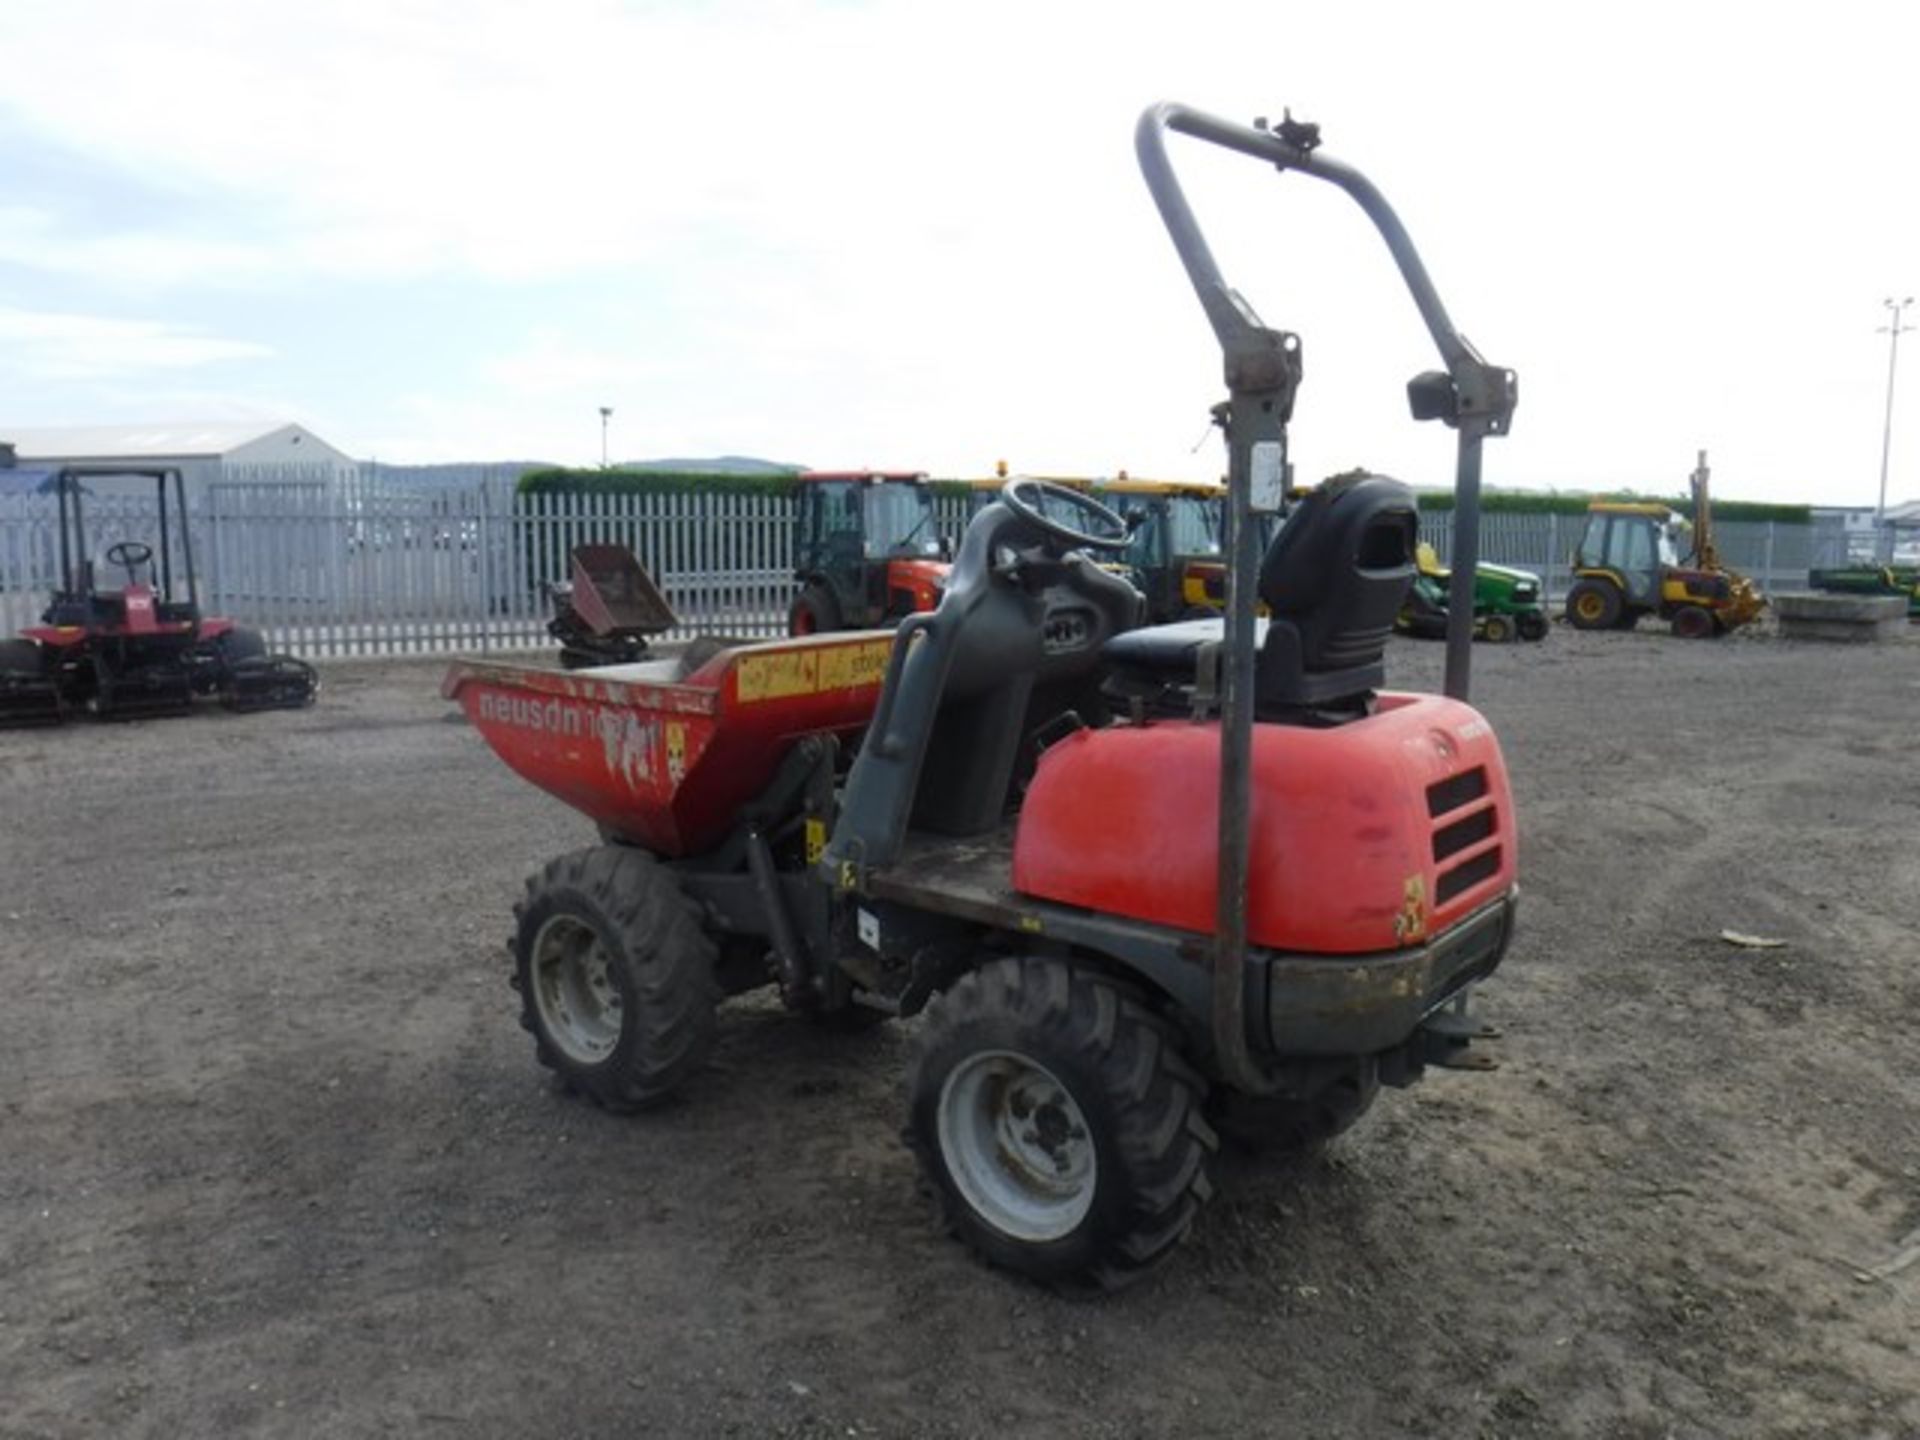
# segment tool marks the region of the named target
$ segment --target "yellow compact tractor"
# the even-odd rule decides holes
[[[1668,622],[1675,637],[1709,639],[1755,620],[1764,607],[1766,598],[1752,580],[1720,562],[1713,535],[1705,451],[1691,477],[1694,516],[1687,550],[1681,548],[1689,527],[1684,519],[1662,503],[1594,501],[1589,508],[1588,524],[1572,557],[1574,580],[1565,599],[1566,620],[1576,628],[1588,630],[1632,628],[1642,615],[1655,614]]]
[[[1226,561],[1223,552],[1225,488],[1219,484],[1134,479],[1124,476],[1096,482],[1092,494],[1126,518],[1130,539],[1123,558],[1131,569],[1133,581],[1147,599],[1149,624],[1218,616],[1225,606]]]

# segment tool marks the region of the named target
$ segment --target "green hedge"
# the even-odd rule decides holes
[[[777,474],[702,473],[588,468],[551,468],[527,472],[517,483],[518,494],[688,494],[693,493],[790,495],[799,471]],[[1683,496],[1646,496],[1629,492],[1577,493],[1489,490],[1482,493],[1482,509],[1487,513],[1584,515],[1592,498],[1662,503],[1685,515],[1691,513],[1691,500]],[[1810,508],[1805,505],[1777,504],[1727,499],[1714,502],[1715,517],[1727,521],[1768,521],[1792,524],[1810,524]],[[1455,499],[1450,491],[1420,492],[1419,507],[1432,514],[1451,510]],[[935,479],[930,484],[936,496],[965,496],[970,488],[960,480]]]
[[[791,495],[798,470],[779,474],[742,474],[719,472],[678,472],[588,468],[550,468],[528,472],[517,481],[516,493],[526,495],[561,494],[687,494],[694,493]],[[969,485],[962,480],[930,479],[930,488],[936,497],[963,497],[971,493]]]
[[[1484,513],[1510,513],[1584,515],[1594,499],[1665,504],[1684,516],[1691,515],[1692,500],[1685,496],[1642,495],[1631,492],[1575,493],[1484,490],[1481,501]],[[1810,507],[1803,504],[1779,504],[1726,499],[1713,501],[1714,518],[1725,521],[1766,521],[1802,525],[1811,523]],[[1454,507],[1454,495],[1449,491],[1422,492],[1417,495],[1419,507],[1426,512],[1446,512]]]
[[[587,468],[552,468],[528,472],[517,481],[516,493],[523,495],[687,494],[694,493],[785,495],[791,493],[797,471],[775,474],[708,473]]]

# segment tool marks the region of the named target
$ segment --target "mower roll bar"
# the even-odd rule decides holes
[[[1479,517],[1481,441],[1507,431],[1517,399],[1517,375],[1486,363],[1454,326],[1405,228],[1378,189],[1360,171],[1317,153],[1319,128],[1287,118],[1277,127],[1239,125],[1175,102],[1149,106],[1135,127],[1136,152],[1147,186],[1221,347],[1229,398],[1221,417],[1229,448],[1226,609],[1220,792],[1220,852],[1212,988],[1211,1036],[1217,1065],[1230,1082],[1255,1094],[1274,1088],[1250,1055],[1246,1029],[1246,949],[1255,651],[1254,603],[1259,559],[1251,514],[1256,479],[1264,495],[1279,495],[1286,475],[1286,429],[1303,369],[1299,336],[1265,327],[1247,302],[1226,283],[1168,159],[1163,131],[1171,130],[1335,185],[1354,199],[1382,235],[1446,368],[1418,375],[1407,387],[1415,420],[1439,418],[1457,431],[1456,499],[1444,691],[1459,700],[1468,696]]]
[[[76,591],[76,569],[86,558],[86,540],[81,481],[88,479],[151,479],[155,482],[156,508],[159,532],[160,594],[170,600],[174,598],[167,490],[168,479],[174,481],[174,508],[178,510],[186,599],[197,602],[197,588],[183,473],[178,467],[94,464],[61,466],[55,481],[59,501],[62,580],[67,593]],[[69,522],[79,554],[69,552]]]

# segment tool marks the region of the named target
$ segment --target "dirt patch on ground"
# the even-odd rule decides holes
[[[1156,1279],[1114,1300],[1069,1303],[982,1267],[932,1230],[902,1144],[901,1035],[835,1039],[754,1000],[726,1008],[717,1063],[684,1104],[642,1119],[611,1119],[551,1089],[517,1026],[501,942],[523,876],[592,835],[574,815],[511,776],[437,696],[438,666],[336,666],[314,711],[0,734],[0,1435],[719,1435],[1920,1436],[1920,1266],[1872,1279],[1920,1231],[1920,851],[1913,846],[1920,642],[1864,649],[1786,644],[1766,633],[1714,643],[1557,631],[1545,645],[1479,650],[1478,692],[1513,765],[1523,836],[1523,934],[1483,1006],[1505,1029],[1503,1070],[1395,1092],[1318,1162],[1230,1166],[1189,1247]],[[1400,684],[1432,685],[1440,649],[1401,643],[1390,658]],[[1716,938],[1724,927],[1785,939],[1784,949],[1740,950]]]

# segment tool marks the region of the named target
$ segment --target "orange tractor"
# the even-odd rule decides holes
[[[927,477],[920,472],[805,472],[796,478],[795,571],[802,588],[789,609],[788,633],[795,636],[881,626],[936,606],[948,572]]]

